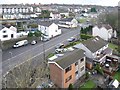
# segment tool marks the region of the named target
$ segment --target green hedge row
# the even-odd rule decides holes
[[[94,37],[92,35],[80,34],[81,39],[87,40],[88,39]]]

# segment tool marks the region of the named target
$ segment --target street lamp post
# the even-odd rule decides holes
[[[43,58],[45,62],[45,42],[43,40]],[[44,40],[44,35],[43,38]]]
[[[13,55],[12,52],[8,52],[10,53],[10,57],[11,59]]]
[[[9,52],[10,56],[11,59],[13,55],[12,52]],[[8,60],[9,68],[10,66],[10,60]]]

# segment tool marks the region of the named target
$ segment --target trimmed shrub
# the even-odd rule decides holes
[[[82,39],[86,40],[92,38],[94,36],[90,35],[82,34],[80,35],[81,39]]]

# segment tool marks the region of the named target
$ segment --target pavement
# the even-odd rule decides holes
[[[44,61],[43,56],[44,52],[43,51],[43,44],[44,44],[45,49],[45,53],[46,55],[50,53],[51,52],[53,52],[56,45],[60,43],[64,43],[67,42],[67,39],[74,36],[78,35],[80,32],[80,28],[75,28],[77,29],[65,29],[63,30],[62,28],[63,34],[61,34],[61,35],[54,38],[46,42],[40,42],[35,45],[31,46],[33,45],[30,45],[14,49],[9,49],[5,51],[3,51],[2,56],[3,56],[2,59],[2,69],[3,73],[2,71],[3,75],[4,75],[10,70],[14,68],[14,67],[19,65],[29,60],[33,60],[40,59],[41,63],[42,62]]]

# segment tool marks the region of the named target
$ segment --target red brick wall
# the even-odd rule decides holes
[[[49,64],[50,68],[50,78],[54,84],[55,84],[59,87],[62,88],[62,83],[63,85],[62,78],[62,72],[63,72],[57,65],[53,64]]]

